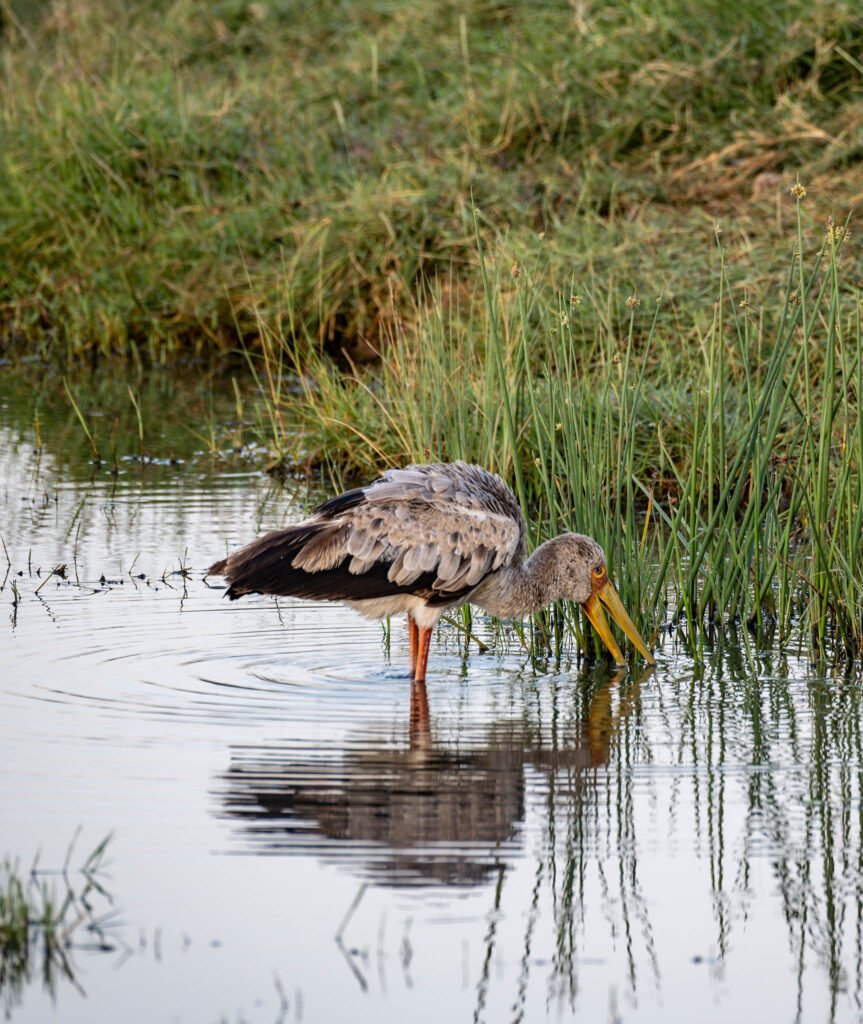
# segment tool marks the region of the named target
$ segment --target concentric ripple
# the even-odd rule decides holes
[[[12,853],[27,855],[83,828],[122,837],[119,870],[130,902],[154,927],[232,937],[238,974],[273,965],[299,971],[320,1019],[347,1019],[356,1004],[356,983],[371,986],[365,960],[376,955],[379,978],[392,963],[429,969],[424,990],[406,984],[399,1003],[381,981],[374,1019],[404,1020],[430,992],[445,992],[464,1020],[475,1014],[474,994],[510,986],[488,1019],[509,1019],[519,998],[544,1020],[551,992],[577,993],[591,1018],[604,1019],[618,989],[632,1018],[693,1019],[689,1011],[671,1012],[680,992],[699,984],[727,1019],[743,1019],[762,996],[792,1020],[804,981],[820,1006],[841,1006],[850,1021],[863,1001],[863,880],[861,810],[863,692],[858,681],[825,679],[800,662],[771,652],[713,651],[701,667],[661,650],[657,669],[641,674],[531,658],[518,640],[476,617],[472,629],[491,648],[486,654],[449,624],[434,639],[428,688],[411,685],[405,625],[394,621],[390,633],[341,606],[253,596],[231,603],[203,570],[226,549],[303,514],[301,506],[259,474],[210,476],[194,465],[151,465],[77,482],[0,430],[1,532],[12,564],[3,585],[0,630],[0,814]],[[200,957],[195,998],[220,977],[225,961]],[[718,964],[736,984],[720,988],[699,964]],[[141,990],[148,1020],[166,1017],[146,1001],[158,985],[151,976]],[[399,946],[386,948],[386,919],[400,921]],[[443,982],[431,966],[451,958],[458,954]],[[348,925],[362,936],[355,947],[341,941]],[[368,892],[378,916],[361,919]]]

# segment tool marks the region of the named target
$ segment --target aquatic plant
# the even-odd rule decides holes
[[[538,528],[535,542],[564,528],[585,531],[603,543],[626,606],[643,609],[640,627],[649,634],[671,623],[697,655],[713,630],[744,622],[763,643],[774,633],[782,644],[806,633],[812,653],[856,657],[863,640],[863,566],[858,550],[863,522],[863,424],[858,409],[863,380],[863,339],[858,298],[848,287],[843,251],[848,228],[830,223],[807,254],[798,195],[797,244],[770,317],[754,306],[744,281],[734,280],[717,230],[716,296],[708,329],[693,341],[674,333],[661,311],[673,303],[660,295],[649,302],[593,280],[556,294],[526,271],[490,262],[477,231],[478,288],[465,307],[454,310],[441,286],[427,286],[418,299],[418,311],[391,334],[380,367],[338,370],[309,343],[297,353],[292,341],[267,332],[260,361],[272,381],[271,364],[295,358],[305,401],[269,392],[266,400],[279,408],[269,419],[290,425],[275,443],[281,451],[298,442],[335,475],[371,476],[385,464],[463,458],[491,467],[510,480]],[[589,340],[575,325],[587,305],[597,310]]]
[[[37,976],[54,999],[59,982],[64,979],[77,987],[76,972],[70,956],[81,930],[98,937],[104,931],[94,912],[94,898],[107,898],[98,876],[104,867],[104,857],[111,839],[109,835],[93,849],[73,878],[70,866],[74,843],[70,846],[64,867],[59,872],[45,872],[36,862],[28,873],[22,874],[19,865],[7,858],[0,865],[0,997],[6,1017],[19,1003],[25,988]],[[49,873],[59,879],[60,885],[48,880]]]

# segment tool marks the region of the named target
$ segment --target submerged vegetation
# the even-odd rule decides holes
[[[6,859],[0,865],[0,999],[6,1019],[21,1001],[24,989],[38,977],[54,1001],[59,984],[63,979],[80,990],[72,954],[75,948],[81,947],[83,937],[89,950],[112,951],[114,947],[107,937],[108,920],[96,912],[97,905],[110,905],[111,899],[98,879],[104,868],[105,852],[111,837],[108,836],[93,850],[79,869],[73,872],[70,867],[71,846],[62,870],[48,872],[35,863],[27,874],[22,874],[18,865]],[[50,874],[57,877],[49,881]]]

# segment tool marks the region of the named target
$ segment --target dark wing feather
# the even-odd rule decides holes
[[[297,571],[291,569],[291,561],[308,543],[318,537],[323,528],[321,524],[305,523],[282,530],[272,531],[210,566],[207,575],[223,575],[230,585],[226,594],[233,600],[245,594],[258,592],[279,595],[286,595],[296,592],[291,588],[291,578]]]
[[[315,517],[332,518],[341,513],[362,503],[365,499],[366,488],[356,488],[329,499],[317,507],[314,513]]]

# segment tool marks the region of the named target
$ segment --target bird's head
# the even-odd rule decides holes
[[[654,659],[626,611],[608,576],[605,555],[600,545],[591,538],[577,534],[563,534],[554,540],[556,568],[561,596],[579,604],[618,665],[626,663],[611,631],[603,608],[605,608],[642,655],[650,664],[654,664]]]

